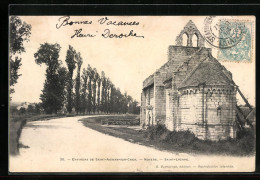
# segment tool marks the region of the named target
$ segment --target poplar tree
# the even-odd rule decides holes
[[[88,78],[87,71],[84,67],[83,69],[82,77],[83,81],[82,88],[82,93],[81,91],[82,95],[82,99],[81,108],[83,110],[80,110],[84,113],[86,112],[87,104],[87,86]]]
[[[73,104],[72,92],[73,88],[73,74],[75,67],[76,69],[76,64],[75,57],[76,53],[72,46],[70,44],[69,46],[69,50],[68,48],[67,53],[65,61],[66,61],[69,72],[69,76],[67,88],[67,110],[70,114],[72,112]]]
[[[97,83],[98,87],[97,98],[97,109],[99,113],[101,109],[100,105],[101,105],[100,101],[101,103],[100,95],[101,97],[101,91],[100,93],[101,89],[101,78],[99,74],[97,74]]]
[[[102,111],[105,112],[106,110],[106,94],[107,96],[106,91],[106,77],[104,71],[102,71],[101,74],[102,87],[101,104]]]
[[[80,52],[79,51],[76,55],[77,71],[76,83],[75,88],[75,95],[76,93],[75,102],[75,110],[77,114],[79,113],[80,109],[80,70],[83,62],[81,56]]]
[[[109,78],[107,78],[106,83],[106,96],[105,105],[106,109],[105,107],[106,111],[106,113],[109,113],[110,106],[109,108],[110,104],[110,94],[111,82]]]
[[[96,97],[97,81],[99,77],[98,73],[95,67],[93,70],[93,111],[95,114],[97,106],[96,101],[97,98]]]
[[[92,90],[92,86],[93,74],[93,70],[91,66],[89,65],[88,64],[87,70],[87,74],[89,78],[88,85],[88,100],[87,107],[89,115],[93,107],[92,104],[93,106],[92,101],[92,92],[93,94]]]

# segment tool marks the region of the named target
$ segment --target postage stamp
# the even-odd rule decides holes
[[[233,18],[226,18],[220,17],[210,16],[205,18],[204,25],[204,37],[207,42],[212,46],[218,49],[217,56],[220,61],[246,62],[251,62],[253,54],[252,48],[254,47],[253,42],[253,22],[248,20],[244,20]]]

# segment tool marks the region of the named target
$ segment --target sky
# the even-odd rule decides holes
[[[25,52],[19,55],[22,59],[22,65],[19,72],[21,74],[15,87],[15,93],[11,95],[13,102],[40,102],[39,98],[44,85],[46,65],[36,65],[34,55],[42,44],[46,42],[60,44],[61,48],[59,59],[63,62],[62,66],[66,66],[65,60],[67,51],[70,44],[78,52],[80,52],[83,59],[83,64],[81,69],[86,68],[89,64],[99,72],[104,71],[107,77],[109,77],[116,87],[119,87],[122,93],[126,92],[139,102],[141,98],[142,82],[150,75],[168,61],[167,53],[169,45],[175,45],[175,39],[189,20],[193,21],[203,35],[203,24],[206,17],[200,16],[109,16],[70,16],[69,21],[92,21],[92,24],[76,24],[63,26],[56,28],[57,23],[59,26],[65,18],[60,18],[63,16],[20,16],[21,19],[32,25],[30,41],[24,43],[25,48]],[[233,79],[248,100],[250,104],[255,105],[255,77],[254,32],[252,32],[253,47],[252,59],[250,63],[240,62],[226,62],[220,61],[233,75]],[[138,22],[140,25],[123,26],[100,24],[98,20],[107,17],[110,21]],[[128,34],[132,30],[138,37],[133,36],[125,38],[105,38],[101,36],[109,29],[111,34]],[[76,31],[82,29],[81,34],[91,34],[96,37],[72,37]],[[213,47],[209,44],[205,43],[206,48],[212,48],[212,55],[217,58],[219,48]],[[253,16],[249,17],[238,17],[253,21],[255,20]],[[239,104],[243,103],[238,95]],[[237,19],[237,17],[229,17]]]

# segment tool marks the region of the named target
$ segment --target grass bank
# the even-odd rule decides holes
[[[135,143],[144,144],[148,146],[150,146],[147,139],[143,138],[139,138],[143,136],[143,132],[137,128],[140,126],[136,126],[118,125],[120,126],[114,125],[102,125],[102,122],[113,119],[115,120],[124,121],[122,120],[129,121],[137,121],[135,120],[139,118],[139,115],[113,115],[111,116],[104,116],[92,117],[80,119],[81,122],[82,120],[83,125],[92,129],[98,131],[102,133],[121,138],[127,141]]]
[[[195,135],[188,131],[180,132],[170,131],[166,129],[164,125],[159,125],[151,127],[146,130],[142,130],[131,126],[116,126],[102,125],[102,121],[108,118],[111,119],[111,117],[105,116],[95,117],[85,118],[81,119],[82,123],[87,127],[112,136],[118,137],[130,142],[141,144],[147,146],[151,146],[157,149],[162,150],[172,151],[182,153],[206,154],[211,155],[215,154],[222,155],[245,156],[249,156],[254,154],[255,150],[255,137],[253,133],[249,131],[247,131],[240,133],[238,139],[230,139],[222,141],[212,142],[214,141],[204,141],[199,139],[195,137]],[[124,119],[124,116],[118,116],[114,118],[120,119]],[[131,117],[134,119],[137,117]]]

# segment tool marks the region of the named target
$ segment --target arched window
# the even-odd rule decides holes
[[[194,47],[198,47],[198,38],[197,34],[193,34],[192,39],[192,46]]]
[[[182,46],[187,46],[188,42],[188,35],[185,33],[184,33],[182,38],[183,40],[182,44],[184,45]]]

